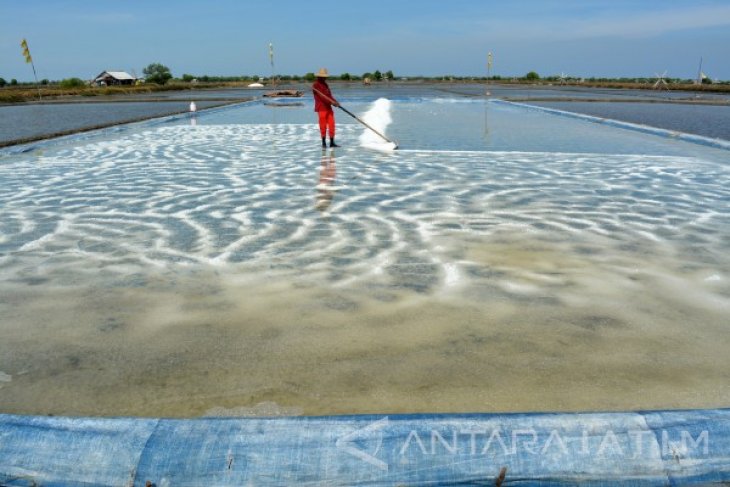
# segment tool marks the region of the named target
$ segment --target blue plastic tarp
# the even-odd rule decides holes
[[[407,486],[412,485],[494,485],[501,470],[506,467],[504,485],[626,484],[637,485],[679,485],[730,482],[730,409],[612,413],[466,414],[373,415],[313,417],[165,419],[36,417],[0,414],[0,486],[146,486],[264,486],[319,485]]]

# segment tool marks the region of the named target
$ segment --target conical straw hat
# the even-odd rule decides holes
[[[329,77],[329,74],[326,68],[320,68],[319,72],[316,75],[316,77],[322,77],[324,78]]]

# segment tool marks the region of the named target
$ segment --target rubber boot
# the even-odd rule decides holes
[[[336,144],[333,137],[330,137],[330,143],[329,147],[331,148],[338,147],[340,146]]]
[[[322,148],[327,148],[326,139],[326,137],[322,137]]]

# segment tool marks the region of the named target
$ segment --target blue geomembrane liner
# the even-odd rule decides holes
[[[501,470],[506,467],[505,485],[560,485],[569,484],[612,485],[629,482],[633,485],[688,485],[730,481],[730,409],[604,413],[457,414],[377,415],[263,418],[207,418],[191,420],[110,418],[104,419],[0,415],[0,484],[10,486],[53,486],[122,485],[189,486],[212,485],[229,486],[330,485],[493,485]]]

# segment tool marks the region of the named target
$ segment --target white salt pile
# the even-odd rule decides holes
[[[379,98],[373,104],[369,110],[361,117],[363,121],[382,134],[387,136],[385,132],[387,127],[392,121],[390,113],[391,109],[391,101],[385,98]],[[396,149],[396,144],[387,141],[371,130],[365,128],[360,137],[360,145],[367,148],[384,151],[392,151]]]

